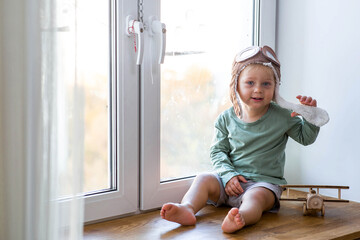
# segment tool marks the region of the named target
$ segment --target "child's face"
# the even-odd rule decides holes
[[[275,86],[275,79],[274,74],[271,68],[258,64],[251,64],[242,71],[239,77],[238,91],[241,99],[243,103],[247,109],[256,110],[262,110],[268,107],[273,98],[274,94]]]

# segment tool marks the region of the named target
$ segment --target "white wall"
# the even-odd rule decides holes
[[[330,122],[321,129],[319,137],[314,144],[306,147],[301,146],[293,141],[289,141],[287,152],[286,175],[289,184],[316,184],[349,185],[351,190],[343,190],[343,198],[360,202],[360,159],[359,155],[360,145],[360,32],[359,24],[360,20],[359,10],[360,6],[360,0],[278,0],[277,11],[277,22],[276,45],[277,53],[282,65],[282,84],[280,88],[281,95],[288,100],[296,101],[295,96],[299,94],[315,97],[318,101],[318,106],[327,110],[330,116]]]

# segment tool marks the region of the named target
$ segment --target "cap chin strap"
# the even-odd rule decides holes
[[[240,73],[238,74],[236,74],[235,79],[235,84],[234,89],[235,87],[234,92],[235,90],[236,99],[240,109],[240,116],[238,116],[242,119],[243,114],[242,109],[241,101],[240,96],[237,90],[238,80]]]

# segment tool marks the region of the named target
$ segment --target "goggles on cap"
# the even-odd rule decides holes
[[[257,46],[251,46],[243,50],[236,55],[235,61],[239,63],[239,62],[243,62],[250,59],[254,57],[256,57],[256,55],[260,53],[264,57],[272,63],[279,67],[280,66],[280,62],[279,61],[276,57],[276,55],[272,49],[270,47],[266,46],[261,47]]]

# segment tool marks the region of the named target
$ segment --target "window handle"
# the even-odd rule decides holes
[[[125,28],[126,33],[129,37],[134,36],[134,42],[135,52],[137,52],[137,59],[136,64],[140,66],[143,60],[144,44],[143,34],[144,32],[144,27],[142,22],[136,20],[130,15],[126,17],[126,30]],[[137,42],[135,39],[135,34],[137,37]]]
[[[166,25],[163,23],[162,23],[153,16],[151,17],[150,18],[150,36],[154,36],[156,34],[160,34],[160,38],[159,59],[158,63],[160,64],[164,63],[165,52],[166,48]]]

